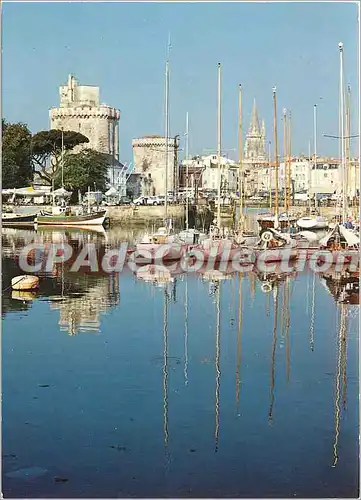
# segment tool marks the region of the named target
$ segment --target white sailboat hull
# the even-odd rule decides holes
[[[302,229],[324,229],[328,227],[328,221],[322,217],[303,217],[297,220],[297,226]]]

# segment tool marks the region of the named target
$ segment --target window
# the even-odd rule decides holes
[[[326,179],[328,176],[328,175],[325,171],[324,176]]]

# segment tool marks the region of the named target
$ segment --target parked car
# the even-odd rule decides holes
[[[158,196],[152,196],[148,198],[147,199],[147,205],[161,205],[162,203],[162,201],[160,197]]]
[[[136,205],[146,205],[147,203],[147,197],[141,196],[133,200],[133,204]]]

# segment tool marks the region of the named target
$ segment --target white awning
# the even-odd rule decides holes
[[[112,186],[105,194],[105,196],[114,196],[118,194],[118,191]]]
[[[69,196],[73,193],[67,191],[63,188],[60,188],[56,190],[51,193],[55,196]]]

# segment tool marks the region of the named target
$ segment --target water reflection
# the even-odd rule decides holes
[[[76,468],[79,479],[72,477],[66,496],[80,496],[89,471],[81,465],[86,455],[92,475],[90,484],[95,496],[116,496],[120,479],[124,487],[124,496],[144,496],[149,490],[160,496],[184,496],[185,485],[204,496],[265,496],[271,492],[275,496],[309,496],[350,495],[356,491],[357,454],[354,449],[357,438],[357,402],[356,322],[358,298],[358,274],[333,269],[320,275],[297,273],[294,269],[288,273],[236,273],[229,267],[185,275],[178,269],[150,265],[108,274],[100,270],[70,271],[71,262],[56,265],[41,274],[41,285],[37,293],[12,291],[8,288],[12,277],[20,273],[17,258],[22,247],[31,241],[69,243],[78,251],[85,242],[93,242],[102,255],[111,246],[135,237],[137,230],[103,234],[74,231],[8,231],[3,233],[3,320],[6,356],[13,361],[5,366],[5,453],[21,453],[12,421],[25,440],[30,430],[23,430],[20,414],[35,422],[26,461],[40,458],[56,442],[60,427],[65,437],[53,462],[60,467]],[[43,400],[42,412],[36,413],[31,389],[25,384],[18,398],[11,388],[20,386],[15,366],[23,363],[22,380],[37,369],[44,376],[39,358],[25,357],[31,339],[33,351],[49,357],[59,378],[55,399],[68,408],[67,416],[57,415],[57,429],[46,428],[46,447],[38,448],[42,435],[42,413],[49,418],[50,404]],[[102,444],[118,430],[132,452],[115,460],[106,454],[109,446]],[[87,394],[71,392],[66,372],[76,366],[78,379],[94,376]],[[47,316],[56,319],[56,324],[46,323],[54,352],[49,353],[36,327]],[[67,425],[72,418],[77,427],[88,426],[84,442]],[[14,495],[25,495],[21,488],[5,481],[5,491]],[[58,492],[45,485],[37,494],[56,496]],[[86,408],[87,414],[74,412],[70,399],[75,406],[80,395],[80,409]],[[89,435],[99,435],[96,447],[88,444]],[[129,479],[137,474],[142,470],[142,484]],[[72,335],[81,334],[77,339],[55,334],[60,331]],[[58,358],[64,348],[71,361]],[[100,336],[85,336],[85,332],[102,332]],[[308,287],[308,312],[303,306]],[[26,339],[20,335],[21,330],[30,331]],[[120,323],[125,335],[116,334]],[[149,358],[156,358],[160,364],[149,363]],[[316,469],[309,456],[321,465]],[[114,365],[108,355],[114,350]],[[259,470],[269,471],[259,479]],[[20,319],[14,332],[14,320]],[[5,462],[5,470],[14,470]],[[334,324],[335,311],[339,322]],[[136,413],[137,427],[133,422]]]

